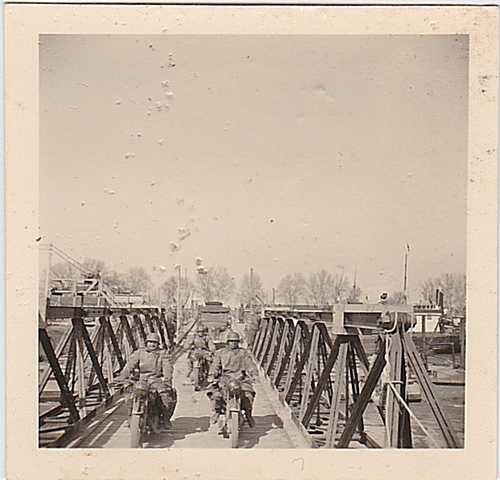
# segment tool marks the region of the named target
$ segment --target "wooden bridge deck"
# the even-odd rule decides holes
[[[215,429],[209,424],[209,402],[204,391],[195,392],[193,386],[184,384],[187,372],[187,364],[186,357],[182,356],[175,365],[174,384],[178,394],[178,404],[172,420],[172,428],[169,432],[151,435],[150,439],[143,447],[148,448],[230,448],[230,440],[218,435]],[[294,448],[293,444],[264,389],[262,385],[257,382],[254,409],[255,427],[252,429],[245,425],[240,435],[239,448]],[[92,433],[82,442],[75,446],[82,448],[129,448],[130,432],[126,424],[126,409],[123,401]]]

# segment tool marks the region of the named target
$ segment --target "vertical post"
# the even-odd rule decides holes
[[[102,284],[102,277],[100,272],[97,272],[97,296],[97,306],[101,306],[101,299],[103,291]]]
[[[396,448],[400,447],[400,437],[401,407],[391,388],[387,385],[386,402],[386,427],[387,437],[385,440],[385,445],[390,448]],[[399,333],[392,336],[390,345],[390,349],[388,353],[390,382],[396,389],[401,397],[405,398],[404,386],[402,383],[402,371],[404,362],[402,345]]]
[[[404,271],[404,278],[403,289],[404,293],[405,303],[408,303],[409,299],[408,298],[408,256],[410,249],[408,244],[406,244],[405,252]]]
[[[86,382],[85,377],[84,354],[83,340],[82,338],[80,329],[76,328],[75,327],[76,350],[77,383],[78,387],[78,399],[81,416],[84,417],[86,416]]]
[[[403,290],[406,297],[407,287],[407,263],[408,255],[406,251],[405,250],[404,268],[404,275]]]
[[[42,319],[46,322],[48,322],[46,313],[50,302],[50,272],[52,264],[52,244],[49,244],[48,253],[47,269],[46,271],[45,278],[44,293],[44,297],[43,297],[46,301],[45,310],[41,309],[45,318]]]
[[[457,367],[456,360],[455,343],[453,338],[452,336],[452,341],[450,342],[452,351],[452,365],[453,369],[456,369]]]
[[[466,341],[466,319],[465,314],[460,320],[460,364],[461,368],[465,369],[465,361],[466,355],[465,357]]]
[[[313,372],[315,368],[316,359],[319,339],[319,333],[320,333],[318,328],[313,328],[313,332],[312,336],[311,345],[308,355],[306,370],[306,374],[301,404],[300,405],[299,419],[303,421],[306,410],[308,406],[309,401],[309,397],[311,389],[311,383],[313,376]]]
[[[338,362],[335,369],[332,400],[331,403],[329,415],[328,428],[326,438],[326,447],[330,449],[334,447],[340,411],[340,402],[343,389],[343,384],[345,380],[344,372],[345,368],[347,353],[347,343],[343,342],[339,348],[339,355]]]
[[[75,307],[77,306],[77,280],[75,279],[73,280],[72,281],[72,306]]]
[[[276,304],[275,300],[275,296],[276,290],[273,286],[272,291],[272,304],[274,305]]]
[[[427,317],[424,313],[424,315],[422,315],[422,355],[424,363],[426,370],[428,370],[427,346],[426,339],[426,321]]]

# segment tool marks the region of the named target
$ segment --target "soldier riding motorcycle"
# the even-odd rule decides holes
[[[133,352],[118,378],[116,383],[131,382],[133,386],[131,394],[127,397],[127,406],[129,418],[129,424],[131,431],[131,447],[140,446],[142,434],[156,433],[171,427],[170,420],[174,412],[177,401],[177,394],[172,385],[173,367],[164,350],[159,348],[160,338],[157,333],[150,333],[146,339],[146,346]]]
[[[236,446],[238,433],[241,423],[238,419],[245,419],[251,428],[256,424],[252,415],[252,411],[255,394],[253,386],[257,373],[254,363],[248,351],[240,347],[240,337],[238,333],[230,331],[226,338],[227,346],[216,353],[210,370],[209,381],[214,382],[207,394],[210,400],[213,424],[218,424],[218,432],[222,434],[226,433],[229,426],[234,446]],[[238,415],[232,415],[233,411]]]
[[[209,373],[210,365],[215,350],[215,346],[208,336],[208,329],[200,323],[197,327],[195,336],[191,340],[186,346],[188,353],[188,370],[187,377],[192,379],[189,383],[194,384],[195,390],[199,390],[204,383],[205,383]]]

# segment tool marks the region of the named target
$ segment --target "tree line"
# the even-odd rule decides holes
[[[343,302],[358,303],[362,301],[362,289],[344,273],[332,273],[324,269],[306,275],[299,272],[284,275],[274,290],[265,289],[260,275],[255,271],[252,276],[247,272],[238,281],[222,266],[211,266],[202,274],[197,274],[194,280],[184,275],[180,279],[180,300],[182,305],[188,305],[196,296],[204,301],[220,301],[228,303],[237,302],[244,305],[255,303],[256,297],[265,303],[274,302],[289,305],[330,305]],[[138,266],[129,268],[126,272],[120,273],[108,268],[104,261],[88,258],[81,263],[84,269],[93,274],[99,273],[104,281],[115,293],[126,292],[145,294],[153,301],[169,305],[176,304],[179,279],[174,273],[161,282],[159,287],[155,287],[152,277],[144,267]],[[437,277],[428,279],[421,285],[420,292],[421,296],[420,301],[424,303],[436,303],[435,293],[438,288],[444,295],[444,305],[453,315],[464,315],[466,300],[466,277],[462,274],[447,273]],[[51,278],[77,279],[81,273],[68,263],[56,263],[51,268]],[[388,303],[405,303],[406,299],[402,291],[389,292]]]

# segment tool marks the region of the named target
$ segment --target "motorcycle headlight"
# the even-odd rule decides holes
[[[146,382],[142,381],[139,381],[138,383],[137,381],[134,387],[134,394],[137,396],[144,396],[146,395],[148,390],[148,386]]]
[[[239,390],[240,386],[239,382],[235,380],[231,380],[228,385],[228,387],[229,391],[234,392]]]

